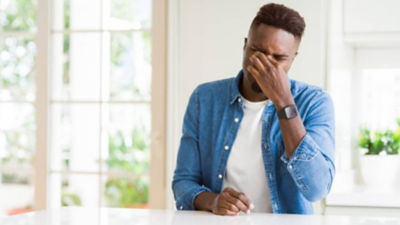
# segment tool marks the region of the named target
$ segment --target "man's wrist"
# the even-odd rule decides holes
[[[199,210],[212,211],[214,202],[218,194],[210,192],[204,191],[200,193],[195,197],[194,204],[195,208]]]
[[[291,105],[295,104],[294,100],[292,95],[291,94],[274,102],[275,107],[277,112],[281,111],[284,108],[289,105]]]

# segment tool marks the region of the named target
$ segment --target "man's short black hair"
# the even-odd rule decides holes
[[[256,16],[253,20],[251,25],[251,29],[259,25],[260,24],[264,24],[276,27],[284,30],[292,34],[297,38],[301,39],[305,28],[305,23],[303,17],[296,11],[285,6],[281,4],[270,3],[262,6],[259,10]]]

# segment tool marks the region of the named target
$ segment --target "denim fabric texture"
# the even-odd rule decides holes
[[[312,202],[320,200],[329,193],[335,172],[334,157],[335,140],[334,133],[334,110],[331,98],[325,91],[318,87],[289,79],[291,92],[293,96],[301,118],[307,132],[289,159],[286,155],[278,118],[275,107],[270,100],[265,108],[262,117],[262,154],[271,200],[271,205],[274,213],[313,214]],[[236,78],[220,80],[199,85],[193,92],[189,100],[183,123],[183,131],[177,157],[177,163],[172,183],[177,210],[194,210],[194,198],[203,191],[218,193],[222,191],[223,180],[230,151],[235,139],[243,114],[243,100],[238,88],[244,72],[240,71]]]

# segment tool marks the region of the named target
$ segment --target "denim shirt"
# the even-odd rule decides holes
[[[293,80],[289,80],[291,92],[306,130],[306,134],[300,142],[291,157],[287,158],[285,153],[284,144],[275,107],[271,101],[264,109],[262,117],[262,154],[267,181],[269,189],[272,209],[274,213],[285,213],[312,214],[313,210],[311,202],[320,200],[328,194],[335,174],[334,157],[334,112],[332,100],[328,94],[320,88]],[[242,97],[239,91],[239,83],[244,75],[241,70],[236,78],[227,79],[201,84],[195,89],[190,98],[184,118],[182,135],[177,157],[177,163],[172,183],[172,187],[178,210],[194,210],[194,198],[203,191],[221,193],[229,154],[234,141],[243,116],[243,104]]]

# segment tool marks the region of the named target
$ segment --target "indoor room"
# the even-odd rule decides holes
[[[0,0],[0,224],[83,224],[134,223],[153,224],[400,224],[400,13],[400,2],[396,0],[234,0]]]

